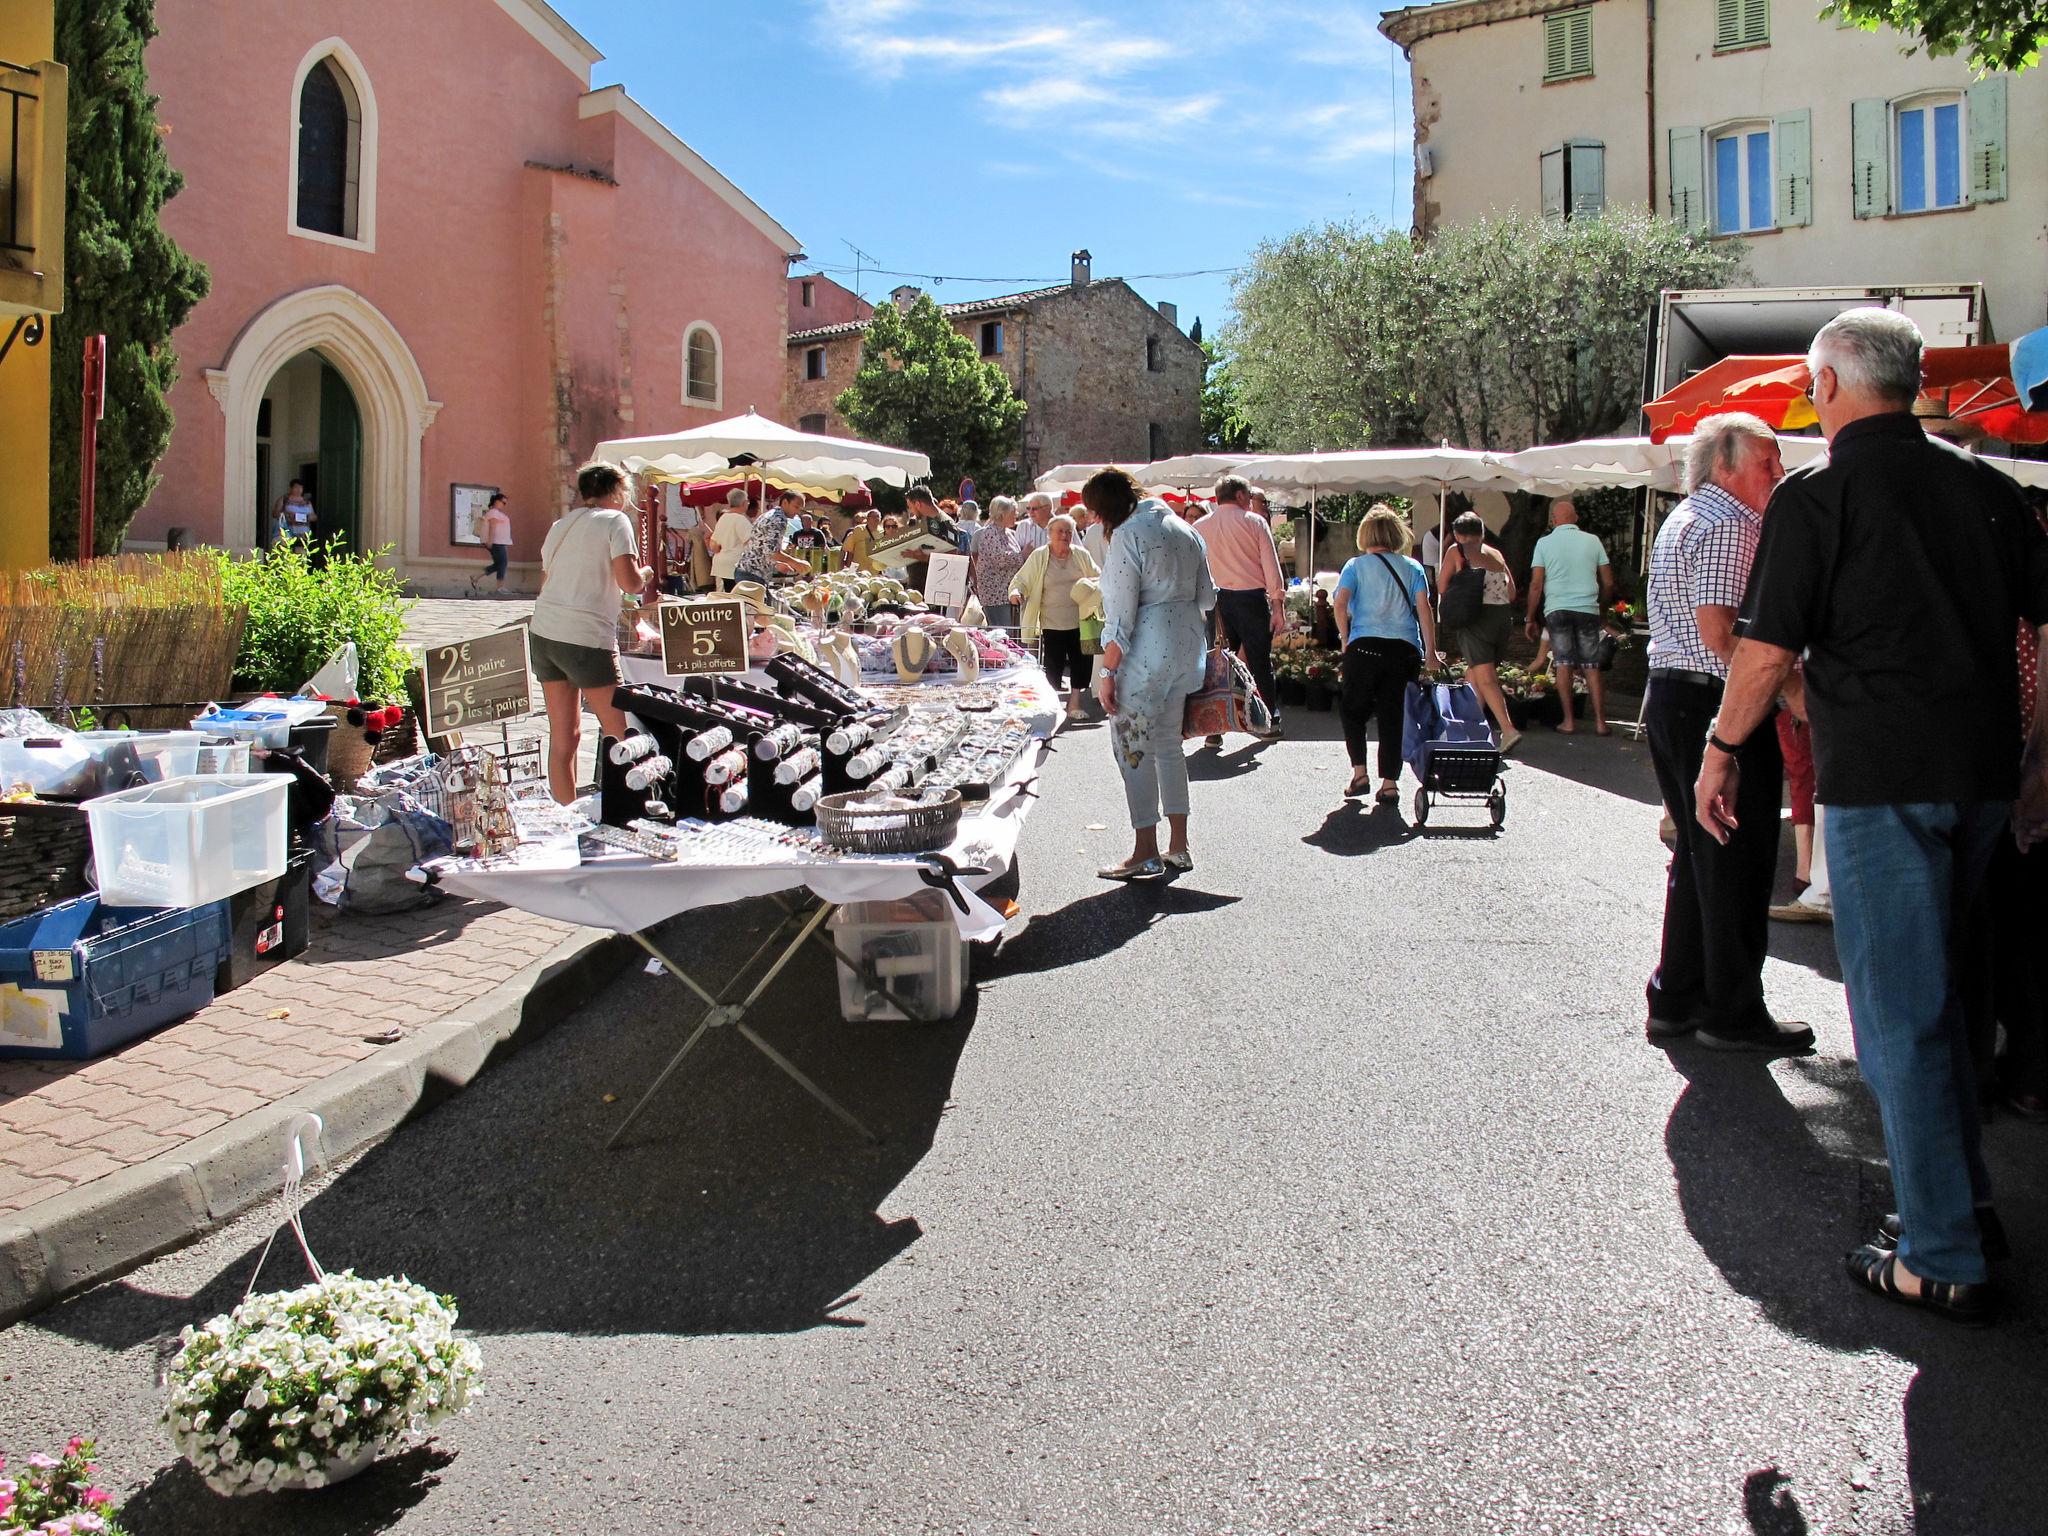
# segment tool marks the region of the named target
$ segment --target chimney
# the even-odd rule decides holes
[[[1078,288],[1087,286],[1091,281],[1092,255],[1086,248],[1071,253],[1071,286]]]
[[[1169,301],[1160,301],[1157,307],[1161,316],[1169,325],[1177,327],[1177,305]]]
[[[906,312],[912,307],[922,295],[922,290],[915,285],[903,284],[891,291],[890,300],[899,311]]]

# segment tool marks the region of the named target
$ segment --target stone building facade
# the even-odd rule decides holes
[[[291,478],[308,481],[325,530],[346,532],[354,548],[391,550],[393,563],[423,591],[463,585],[482,562],[456,522],[493,487],[511,498],[514,580],[535,581],[542,537],[572,492],[571,470],[601,440],[700,425],[753,408],[772,416],[782,402],[789,269],[798,241],[617,85],[591,88],[598,52],[542,0],[323,0],[317,7],[252,0],[158,0],[159,31],[146,56],[171,158],[187,184],[164,208],[165,227],[211,270],[212,290],[175,337],[182,373],[169,398],[176,424],[158,489],[129,532],[139,547],[159,546],[174,526],[196,541],[247,551]],[[449,92],[449,59],[473,88]],[[222,111],[223,81],[234,81],[234,111]]]
[[[1201,398],[1205,361],[1201,348],[1180,329],[1172,305],[1151,306],[1121,279],[1092,280],[1083,254],[1068,284],[942,307],[957,331],[974,343],[981,356],[1002,366],[1014,390],[1029,406],[1016,467],[1026,480],[1061,463],[1145,462],[1201,449]],[[864,319],[791,332],[784,418],[805,429],[843,435],[847,430],[834,405],[859,365]],[[915,300],[917,289],[901,289],[892,297],[904,305]]]

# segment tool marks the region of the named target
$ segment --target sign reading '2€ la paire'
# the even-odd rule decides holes
[[[426,735],[434,737],[527,714],[531,709],[527,639],[524,627],[516,627],[471,640],[426,648],[422,676]]]
[[[743,673],[749,669],[748,633],[744,604],[737,599],[724,598],[662,603],[659,608],[664,673],[673,676]]]

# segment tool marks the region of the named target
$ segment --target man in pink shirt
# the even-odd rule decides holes
[[[1276,699],[1271,664],[1272,639],[1284,628],[1284,583],[1270,525],[1251,509],[1252,491],[1246,480],[1235,475],[1222,478],[1214,487],[1214,510],[1193,526],[1206,548],[1211,572],[1217,592],[1216,615],[1223,629],[1226,644],[1242,656],[1269,708]],[[1280,735],[1279,713],[1273,708],[1273,736]],[[1209,745],[1221,744],[1212,736]]]

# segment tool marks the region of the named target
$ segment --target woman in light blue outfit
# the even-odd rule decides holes
[[[1209,623],[1215,592],[1202,540],[1162,500],[1140,498],[1137,484],[1122,470],[1108,469],[1095,474],[1083,488],[1083,501],[1111,533],[1101,584],[1104,614],[1098,694],[1111,719],[1111,741],[1124,782],[1135,839],[1129,859],[1098,871],[1103,878],[1122,881],[1193,869],[1187,842],[1189,780],[1181,743],[1185,701],[1204,681]],[[1169,846],[1162,856],[1156,829],[1163,808],[1169,827]]]

